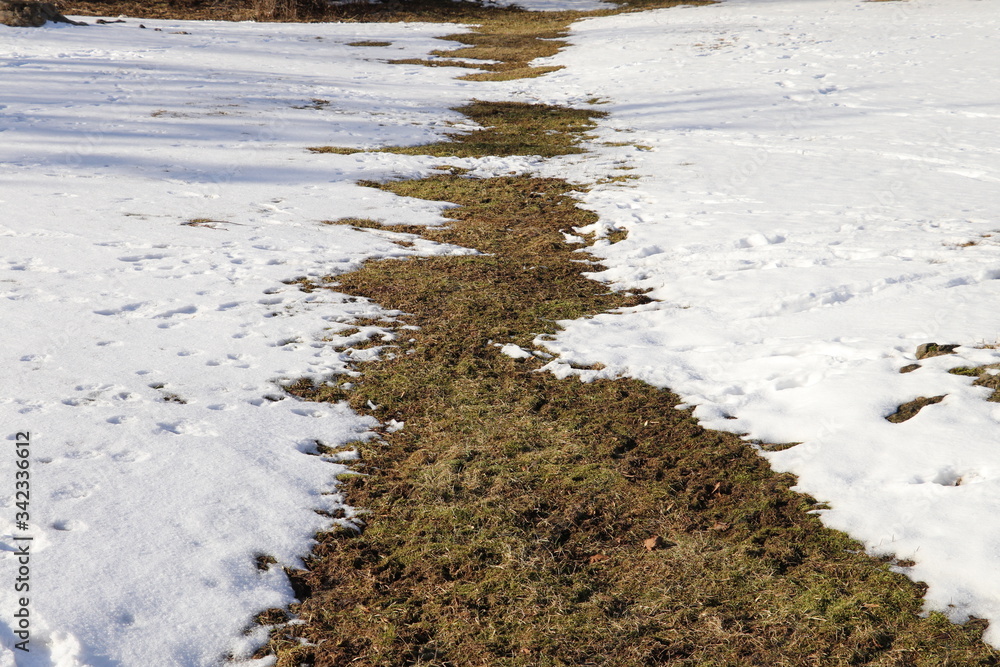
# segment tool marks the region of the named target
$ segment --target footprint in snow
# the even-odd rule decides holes
[[[182,419],[174,422],[161,422],[157,424],[158,428],[157,433],[162,434],[184,435],[195,436],[214,436],[219,434],[206,424],[201,422],[186,419]]]
[[[85,460],[103,457],[102,453],[92,450],[75,450],[77,451],[72,451],[65,454],[65,458],[71,460]]]
[[[58,489],[51,494],[51,499],[58,501],[76,499],[83,499],[90,495],[97,485],[75,482]]]
[[[155,316],[157,318],[169,318],[178,315],[191,315],[197,312],[197,307],[193,305],[189,305],[183,307],[169,310]]]
[[[320,418],[327,417],[329,414],[318,410],[310,409],[292,409],[291,412],[296,415],[309,417],[316,418]]]
[[[96,314],[106,316],[110,316],[127,313],[132,313],[140,309],[149,304],[149,302],[135,302],[137,303],[126,304],[117,308],[106,309],[93,311]]]
[[[151,254],[139,255],[133,255],[118,257],[119,261],[131,263],[135,263],[150,260],[157,260],[169,257],[169,255],[162,253],[149,253]]]
[[[125,450],[114,454],[110,457],[113,461],[121,463],[134,463],[143,461],[149,459],[150,455],[146,452],[138,450]]]
[[[59,531],[75,531],[80,532],[84,531],[88,528],[87,524],[82,521],[74,519],[67,519],[63,520],[58,520],[52,523],[52,528]]]

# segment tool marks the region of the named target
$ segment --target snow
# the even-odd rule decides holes
[[[392,352],[392,334],[380,326],[349,327],[353,318],[399,315],[331,290],[301,291],[291,281],[349,271],[367,259],[472,252],[401,234],[322,224],[345,217],[375,218],[389,223],[440,224],[445,203],[410,200],[354,185],[355,180],[423,176],[442,160],[374,153],[316,155],[308,145],[371,147],[429,142],[468,123],[448,109],[473,99],[518,99],[583,106],[596,97],[606,112],[588,154],[545,161],[535,157],[446,160],[480,175],[532,171],[589,184],[614,175],[638,179],[595,186],[578,197],[601,221],[566,238],[626,228],[628,239],[592,248],[606,267],[592,275],[619,289],[648,289],[656,303],[565,324],[565,332],[536,344],[559,356],[545,366],[560,377],[636,377],[679,393],[705,426],[743,433],[749,442],[802,443],[764,456],[799,479],[799,489],[831,505],[821,518],[880,552],[916,562],[905,573],[928,584],[927,608],[1000,621],[1000,543],[983,529],[1000,508],[999,406],[949,368],[999,362],[1000,312],[991,306],[1000,295],[1000,139],[997,135],[998,17],[981,0],[730,0],[724,3],[586,20],[573,26],[572,47],[549,60],[567,68],[536,79],[498,83],[457,81],[467,70],[385,64],[388,58],[426,58],[456,26],[364,24],[238,24],[148,21],[82,28],[0,29],[0,288],[5,326],[0,331],[0,414],[10,446],[0,465],[0,586],[14,581],[19,536],[31,535],[31,655],[14,650],[13,595],[0,595],[0,667],[212,666],[228,653],[244,660],[264,638],[264,630],[243,634],[256,612],[294,601],[280,566],[299,567],[316,531],[357,516],[337,492],[335,478],[353,453],[317,457],[317,441],[335,447],[406,427],[399,421],[380,426],[340,405],[306,404],[283,395],[280,383],[299,377],[349,383],[351,361]],[[15,527],[14,446],[17,431],[31,431],[31,517],[28,532]],[[961,344],[957,354],[922,360],[916,372],[901,374],[921,343]],[[909,399],[947,396],[900,425],[883,418]],[[527,9],[597,8],[592,0],[529,0]],[[501,344],[499,354],[550,359],[548,353]],[[370,337],[386,341],[383,350],[351,350]],[[271,555],[280,564],[259,572],[256,556]],[[1000,624],[992,623],[985,639],[1000,647]],[[388,47],[349,47],[365,39],[391,41]],[[313,510],[345,512],[334,521]]]
[[[501,346],[500,351],[504,355],[516,360],[532,358],[535,356],[531,352],[514,344],[505,344]]]
[[[731,0],[722,4],[587,20],[573,25],[572,47],[550,60],[567,68],[512,88],[524,98],[581,105],[594,96],[606,101],[593,156],[566,161],[559,168],[581,182],[612,174],[639,176],[639,180],[596,187],[579,198],[601,218],[589,231],[629,230],[627,240],[594,248],[606,268],[593,275],[619,289],[649,289],[653,304],[564,324],[565,332],[537,344],[560,356],[546,367],[559,376],[601,377],[632,376],[679,393],[706,427],[741,433],[751,442],[803,444],[765,455],[776,469],[798,475],[798,489],[830,504],[823,521],[861,540],[873,551],[916,561],[906,574],[929,585],[925,605],[961,620],[972,614],[992,621],[986,640],[1000,647],[1000,540],[986,528],[1000,509],[1000,407],[970,378],[946,373],[949,368],[1000,362],[1000,350],[980,348],[1000,337],[1000,161],[997,47],[1000,23],[993,4],[976,0],[929,0],[879,3],[850,0]],[[956,354],[924,360],[917,372],[899,374],[925,342],[961,345]],[[947,397],[902,424],[885,420],[902,402],[940,395]],[[570,365],[605,364],[602,371],[574,371]]]
[[[9,453],[0,460],[0,581],[0,666],[214,665],[228,652],[244,658],[266,637],[261,630],[243,635],[257,611],[289,605],[294,597],[280,566],[300,567],[316,533],[333,522],[314,510],[355,512],[336,491],[335,478],[351,455],[318,457],[316,441],[332,446],[375,437],[377,424],[340,405],[303,403],[285,396],[279,383],[307,375],[323,382],[372,350],[353,354],[350,344],[392,336],[376,325],[347,330],[354,317],[393,317],[376,304],[322,290],[306,293],[287,281],[350,271],[366,259],[470,252],[402,234],[360,231],[321,222],[350,216],[420,224],[440,224],[443,203],[420,202],[353,185],[357,179],[427,174],[429,160],[376,154],[314,155],[304,149],[317,144],[368,146],[432,141],[462,116],[446,110],[468,98],[453,69],[390,65],[373,58],[420,57],[443,45],[432,36],[453,32],[453,25],[277,25],[167,22],[129,23],[87,28],[0,29],[0,288],[5,326],[0,331],[0,411]],[[31,653],[14,650],[16,551],[22,534],[31,535]],[[16,431],[31,431],[30,529],[15,529],[14,441]],[[380,49],[345,46],[349,42],[375,38],[393,43]],[[258,572],[256,556],[271,555],[280,564]]]

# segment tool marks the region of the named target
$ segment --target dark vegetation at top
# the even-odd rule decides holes
[[[449,23],[505,22],[525,14],[534,14],[542,20],[533,29],[541,37],[553,38],[546,24],[549,20],[565,25],[567,21],[585,15],[602,15],[616,12],[615,8],[593,12],[547,12],[543,14],[527,12],[511,7],[499,7],[462,0],[390,0],[383,2],[341,2],[332,4],[322,0],[65,0],[59,4],[64,13],[97,16],[125,16],[144,18],[204,20],[322,22],[332,21],[371,22],[423,21]],[[712,4],[715,0],[690,0],[684,3],[673,0],[610,0],[610,4],[620,6],[629,11],[680,5]],[[512,55],[508,63],[525,62],[534,57],[528,50]],[[540,44],[525,44],[527,48],[543,54],[551,47]],[[456,57],[479,57],[452,53]],[[512,39],[520,39],[514,29]]]

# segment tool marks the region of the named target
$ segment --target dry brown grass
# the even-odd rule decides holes
[[[543,157],[583,152],[579,145],[583,132],[594,127],[594,119],[604,117],[604,113],[549,105],[512,102],[474,102],[455,109],[483,127],[472,132],[448,134],[449,140],[413,147],[393,147],[374,149],[378,152],[445,157],[472,157],[526,155],[539,155]],[[311,152],[345,154],[363,152],[363,149],[322,146],[309,148]]]
[[[405,429],[362,447],[362,475],[343,481],[350,502],[367,510],[365,532],[342,531],[321,535],[306,572],[293,575],[304,602],[291,610],[305,623],[277,628],[270,647],[279,657],[278,666],[403,665],[991,665],[998,657],[978,641],[982,622],[956,627],[937,614],[919,619],[922,589],[808,513],[815,501],[788,491],[793,477],[775,474],[739,437],[702,430],[671,394],[629,379],[582,384],[535,372],[540,362],[512,360],[500,354],[494,344],[512,342],[530,349],[534,335],[555,331],[554,321],[642,302],[639,295],[613,294],[579,275],[579,255],[562,241],[561,230],[593,221],[566,196],[571,186],[558,180],[515,177],[478,180],[447,174],[379,186],[398,194],[458,202],[449,229],[405,228],[435,240],[481,249],[484,256],[372,262],[357,272],[337,277],[337,289],[411,314],[404,319],[421,330],[407,333],[392,359],[364,365],[362,379],[349,391],[303,381],[289,390],[308,400],[348,400],[356,410],[405,422]],[[662,540],[653,551],[643,545],[653,536]]]
[[[992,393],[986,400],[1000,403],[1000,363],[976,367],[959,367],[951,369],[949,372],[953,374],[963,375],[976,378],[972,385],[985,387],[993,391]],[[989,348],[996,348],[992,346],[983,346]]]
[[[562,232],[595,221],[567,196],[573,187],[559,180],[516,176],[473,180],[458,171],[419,180],[365,184],[406,196],[461,204],[447,212],[453,223],[445,228],[391,227],[438,241],[480,249],[482,256],[370,262],[359,271],[337,277],[334,288],[410,314],[402,319],[421,328],[402,335],[392,357],[363,366],[363,377],[350,390],[302,381],[288,389],[305,400],[347,401],[357,410],[406,423],[404,429],[361,447],[360,474],[342,480],[350,502],[366,510],[364,531],[340,530],[322,535],[305,571],[291,574],[303,602],[291,609],[303,623],[276,626],[271,643],[280,667],[321,666],[751,665],[873,665],[888,666],[997,665],[1000,656],[979,642],[982,621],[955,626],[939,614],[919,618],[922,589],[844,535],[821,526],[813,499],[789,492],[793,477],[775,474],[738,436],[702,430],[671,394],[630,379],[581,384],[537,372],[539,360],[516,361],[499,354],[497,345],[510,342],[529,349],[537,335],[555,332],[555,322],[642,303],[642,295],[614,293],[580,275],[581,254],[563,242]],[[509,154],[519,150],[552,155],[573,151],[595,114],[562,115],[549,107],[500,105],[479,131],[428,147],[435,156]],[[359,228],[379,226],[374,220],[336,220]],[[551,118],[563,118],[561,131],[544,131]]]

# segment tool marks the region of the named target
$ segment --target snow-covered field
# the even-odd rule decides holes
[[[340,406],[305,404],[283,397],[279,380],[345,371],[350,356],[332,348],[378,333],[374,326],[345,337],[346,320],[380,313],[378,306],[324,292],[305,293],[284,281],[351,270],[366,258],[464,252],[415,239],[413,248],[396,245],[391,234],[362,232],[320,222],[351,216],[430,225],[440,221],[440,206],[353,186],[356,179],[425,173],[428,161],[376,155],[312,155],[304,147],[317,144],[364,145],[426,142],[462,116],[446,110],[469,97],[450,69],[386,65],[376,57],[424,57],[453,26],[208,24],[130,21],[123,25],[0,30],[0,415],[8,448],[0,459],[0,665],[210,665],[231,650],[239,656],[262,639],[241,634],[257,611],[290,603],[293,595],[279,566],[259,573],[255,556],[270,555],[284,565],[300,566],[314,533],[331,522],[314,511],[342,507],[332,483],[342,466],[314,456],[317,439],[330,446],[372,436],[375,424]],[[31,654],[14,651],[17,609],[15,535],[30,535]],[[14,442],[18,430],[31,433],[29,530],[15,529]],[[349,47],[346,43],[364,39],[391,41],[392,47]]]
[[[422,175],[440,161],[384,154],[312,155],[305,146],[415,144],[435,139],[462,119],[448,108],[474,98],[579,103],[598,96],[608,101],[593,154],[541,163],[533,159],[464,161],[485,174],[532,168],[589,182],[618,174],[640,179],[596,188],[582,198],[609,226],[629,229],[626,241],[596,247],[608,270],[596,276],[622,287],[651,288],[657,304],[574,323],[546,347],[562,354],[550,370],[571,375],[567,362],[606,363],[605,375],[628,374],[679,392],[705,424],[768,442],[803,443],[769,457],[776,468],[798,474],[801,489],[832,505],[822,518],[879,550],[916,561],[908,574],[929,583],[928,607],[1000,620],[1000,544],[988,525],[1000,508],[1000,408],[948,367],[1000,361],[998,350],[975,348],[1000,336],[1000,177],[999,22],[988,1],[730,0],[722,4],[585,21],[574,28],[574,46],[553,59],[568,68],[539,79],[492,84],[455,81],[456,70],[385,64],[378,59],[426,56],[454,26],[222,24],[144,21],[104,26],[0,30],[0,413],[8,446],[0,474],[0,667],[212,665],[229,652],[244,658],[263,637],[242,635],[256,611],[290,603],[293,595],[279,567],[257,571],[258,554],[295,567],[315,532],[331,523],[313,510],[346,510],[331,484],[341,465],[314,455],[316,439],[331,446],[373,436],[377,425],[338,406],[305,404],[281,396],[281,379],[345,372],[351,355],[333,349],[380,330],[338,336],[352,317],[383,312],[376,305],[326,292],[304,293],[284,281],[351,270],[366,258],[466,252],[407,237],[415,246],[395,245],[396,235],[321,224],[345,216],[435,225],[442,206],[355,187],[354,180]],[[31,655],[15,650],[17,556],[30,535]],[[18,431],[31,431],[29,528],[16,527],[15,444]],[[916,373],[900,374],[918,344],[960,343],[959,355],[927,359]],[[901,425],[883,420],[901,402],[944,393],[948,397]],[[365,39],[391,41],[388,47],[348,47]],[[987,637],[1000,646],[1000,623]]]

